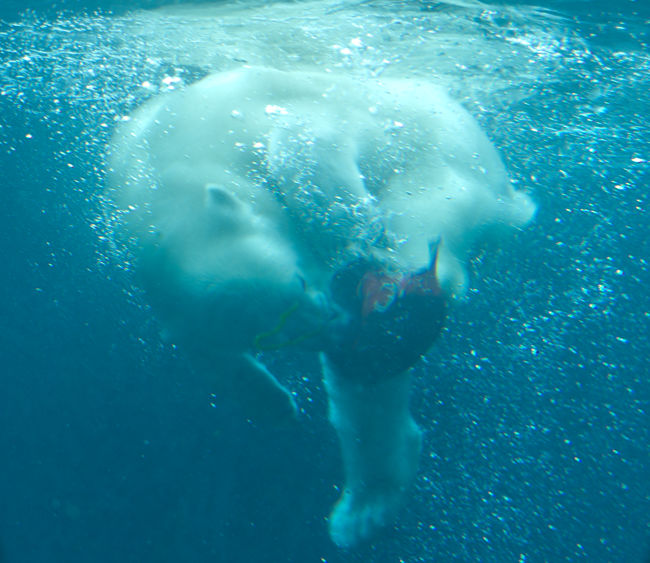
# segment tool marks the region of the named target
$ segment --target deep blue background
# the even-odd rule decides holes
[[[299,396],[308,413],[299,429],[268,430],[247,424],[228,404],[213,408],[207,391],[179,353],[162,342],[154,316],[124,270],[107,258],[108,243],[100,239],[101,154],[88,145],[91,133],[107,139],[108,130],[60,102],[65,130],[43,118],[42,107],[53,101],[0,94],[0,256],[0,562],[57,562],[298,561],[645,561],[650,533],[650,377],[647,365],[650,325],[648,211],[649,147],[647,138],[648,68],[647,24],[641,2],[563,2],[582,34],[597,31],[591,41],[599,59],[605,114],[594,113],[579,101],[592,97],[587,70],[573,82],[549,84],[534,104],[526,100],[510,108],[511,129],[483,118],[490,135],[501,148],[515,177],[536,175],[540,211],[535,223],[505,251],[510,268],[506,273],[489,255],[474,263],[473,289],[468,304],[456,310],[440,343],[416,373],[415,414],[426,430],[425,451],[416,490],[396,529],[389,529],[373,544],[348,553],[338,551],[328,540],[325,519],[342,478],[335,435],[329,426],[313,357],[273,358],[277,372],[310,375]],[[35,10],[96,8],[99,3],[77,1],[49,5],[30,4]],[[21,21],[20,5],[9,3],[0,8],[0,19]],[[28,71],[56,81],[35,63]],[[120,12],[119,3],[101,3]],[[636,86],[625,81],[636,72]]]

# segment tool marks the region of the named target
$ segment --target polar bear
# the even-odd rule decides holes
[[[291,71],[246,66],[211,75],[183,90],[152,99],[117,127],[110,153],[109,199],[113,202],[117,238],[132,250],[137,276],[173,340],[186,350],[200,370],[215,374],[215,384],[236,395],[248,414],[259,420],[287,420],[296,416],[294,397],[255,356],[260,350],[302,344],[319,351],[329,403],[329,418],[339,436],[345,469],[345,487],[328,521],[331,536],[338,546],[352,547],[393,519],[417,470],[422,435],[408,409],[409,369],[434,341],[444,320],[446,303],[464,294],[468,282],[464,264],[474,243],[491,231],[520,228],[532,218],[536,207],[525,193],[514,191],[498,154],[473,118],[441,89],[423,79],[365,79],[331,72]]]

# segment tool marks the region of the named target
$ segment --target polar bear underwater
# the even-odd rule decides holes
[[[318,351],[329,402],[329,417],[340,439],[346,486],[329,519],[329,533],[337,545],[350,548],[393,520],[417,471],[422,436],[408,409],[409,369],[432,344],[443,325],[447,304],[464,295],[467,287],[466,259],[476,242],[495,232],[525,226],[536,210],[528,195],[514,190],[499,156],[474,119],[442,90],[422,79],[362,79],[332,72],[282,71],[271,68],[246,66],[208,76],[187,88],[149,100],[117,129],[112,142],[108,196],[117,210],[116,237],[132,250],[138,280],[170,335],[203,372],[214,376],[214,385],[237,398],[247,416],[263,422],[296,418],[296,406],[292,395],[255,356],[262,350],[298,345]]]

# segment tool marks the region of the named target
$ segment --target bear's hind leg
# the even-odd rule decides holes
[[[421,432],[410,415],[408,401],[411,376],[406,372],[375,382],[361,381],[341,376],[323,353],[321,357],[325,382],[329,400],[329,418],[339,437],[345,472],[344,490],[329,518],[329,529],[331,538],[338,546],[349,548],[370,537],[380,528],[390,523],[402,505],[405,496],[416,474],[421,447]]]

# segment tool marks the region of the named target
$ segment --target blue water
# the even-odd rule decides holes
[[[152,93],[138,87],[145,81],[161,85],[169,74],[188,84],[216,67],[207,61],[180,62],[130,26],[123,4],[35,3],[31,12],[11,2],[0,7],[0,168],[1,250],[0,367],[0,562],[359,562],[484,561],[497,562],[594,561],[647,562],[650,550],[650,331],[648,182],[650,178],[650,60],[648,7],[641,2],[554,2],[542,13],[504,3],[479,10],[432,3],[379,2],[389,32],[400,25],[404,62],[420,54],[408,46],[443,20],[495,50],[490,72],[479,65],[480,53],[467,51],[452,87],[499,147],[518,187],[529,187],[540,208],[535,222],[495,254],[485,250],[473,261],[470,297],[452,312],[443,336],[416,371],[412,411],[426,434],[418,480],[398,521],[369,544],[348,552],[337,550],[327,537],[326,518],[343,479],[336,438],[328,422],[315,358],[281,353],[267,359],[295,390],[305,413],[299,428],[272,430],[247,423],[228,405],[211,406],[212,398],[181,353],[161,339],[159,324],[110,241],[102,205],[105,147],[116,120]],[[342,3],[332,16],[362,22],[368,3]]]

